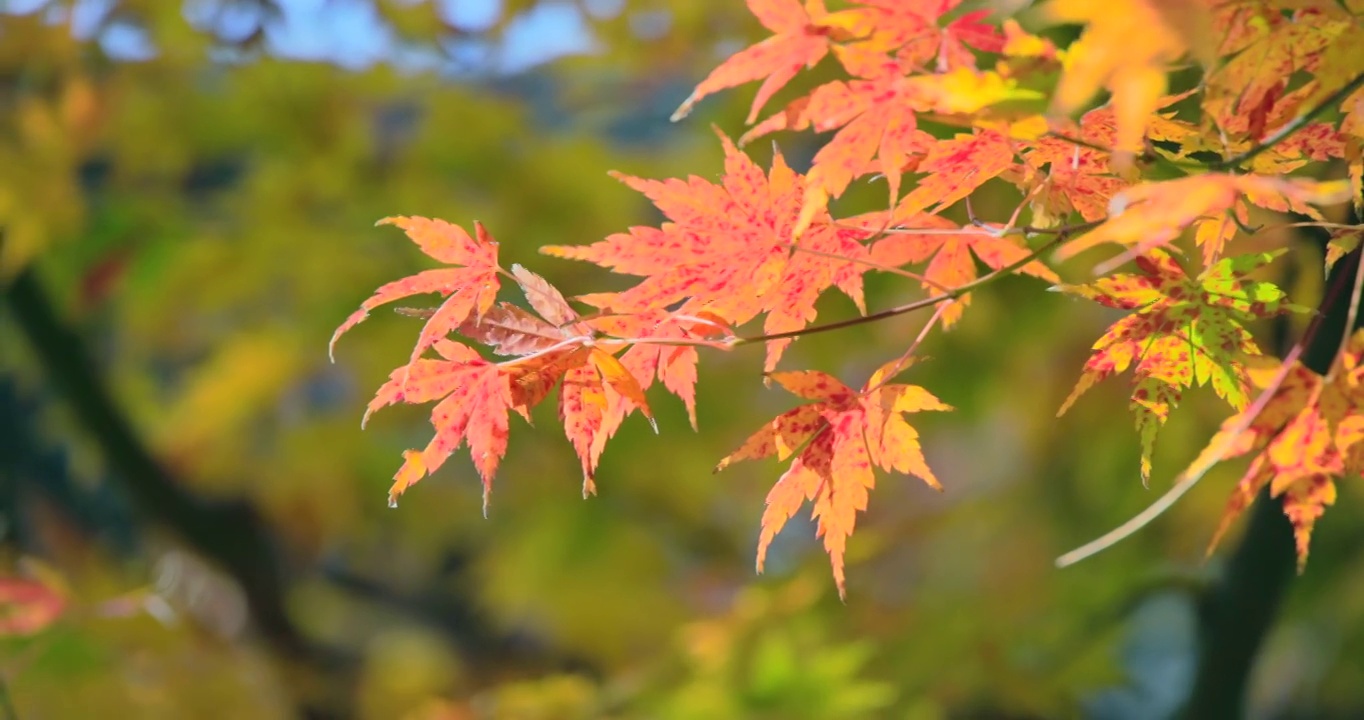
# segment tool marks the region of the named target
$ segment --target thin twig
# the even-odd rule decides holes
[[[628,338],[608,336],[593,339],[595,346],[620,346],[647,345],[689,347],[707,347],[722,350],[728,350],[736,343],[736,339],[730,336],[722,340],[714,340],[699,338],[675,337],[632,337]]]
[[[738,337],[733,341],[736,345],[757,343],[831,331],[886,319],[955,299],[995,280],[999,277],[1016,271],[1033,261],[1065,239],[1067,234],[1062,233],[1057,235],[1018,261],[994,271],[950,291],[868,315],[802,329],[758,336]],[[1095,222],[1074,226],[1079,230],[1087,229],[1099,223]]]
[[[1112,149],[1078,138],[1071,136],[1056,130],[1051,130],[1046,134],[1062,141],[1067,142],[1082,148],[1106,154],[1112,154]]]
[[[876,384],[867,388],[862,394],[869,394],[888,382],[892,378],[904,369],[905,364],[914,354],[927,336],[930,331],[941,319],[947,310],[955,301],[949,300],[940,304],[906,351],[899,357],[892,367],[891,371],[885,373]]]
[[[1115,529],[1096,539],[1057,558],[1055,563],[1058,568],[1064,568],[1101,552],[1129,537],[1160,516],[1198,483],[1208,470],[1221,461],[1222,455],[1254,421],[1277,392],[1303,349],[1304,343],[1300,340],[1285,357],[1278,373],[1247,410],[1231,432],[1217,448],[1216,453],[1205,453],[1203,462],[1192,466],[1178,476],[1173,487],[1148,507]]]
[[[1195,464],[1176,477],[1174,486],[1151,505],[1115,529],[1096,539],[1057,558],[1055,566],[1063,568],[1097,554],[1134,534],[1162,514],[1201,480],[1208,470],[1222,459],[1223,454],[1255,420],[1276,393],[1305,347],[1313,341],[1326,315],[1318,311],[1299,340],[1284,357],[1279,371],[1250,407],[1242,413],[1241,419],[1214,453],[1210,452],[1202,454],[1203,462]],[[1338,280],[1331,286],[1322,302],[1322,307],[1329,306],[1344,287],[1344,275],[1340,275]],[[1364,265],[1364,256],[1358,261]]]
[[[1349,306],[1347,312],[1345,325],[1335,357],[1339,358],[1346,350],[1354,333],[1355,324],[1358,317],[1361,287],[1364,286],[1364,256],[1356,262],[1356,269]],[[1330,382],[1333,378],[1338,363],[1333,361],[1331,367],[1326,376],[1326,382]]]
[[[1351,230],[1364,232],[1364,224],[1347,224],[1317,221],[1288,223],[1277,225],[1262,226],[1261,230],[1315,227],[1327,230]]]
[[[504,368],[516,366],[548,355],[560,350],[576,345],[586,347],[596,342],[595,338],[585,335],[567,337],[546,348],[521,356],[497,363],[497,365]]]
[[[983,226],[976,227],[922,228],[888,227],[880,231],[879,234],[905,234],[928,235],[961,235],[959,234],[999,237],[1005,234],[1023,234],[1023,228],[1017,228],[1009,233],[1000,232]],[[863,229],[855,225],[835,222],[834,227],[848,229]]]
[[[793,250],[819,257],[847,262],[864,266],[878,271],[896,274],[932,286],[941,291],[946,292],[951,291],[950,287],[917,273],[859,258],[850,258],[846,256],[806,248],[796,245],[792,245]]]
[[[1207,170],[1214,171],[1226,170],[1243,164],[1269,150],[1299,130],[1329,108],[1337,105],[1352,93],[1364,85],[1364,73],[1361,73],[1306,112],[1298,116],[1271,135],[1240,154],[1209,164]]]

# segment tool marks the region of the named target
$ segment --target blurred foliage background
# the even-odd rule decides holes
[[[1201,557],[1235,473],[1220,470],[1150,529],[1095,559],[1062,572],[1051,559],[1127,518],[1155,497],[1137,479],[1137,444],[1120,382],[1094,392],[1061,421],[1052,416],[1110,315],[1012,279],[978,294],[958,330],[931,338],[913,377],[959,410],[919,420],[927,455],[948,489],[940,495],[902,477],[883,477],[851,548],[848,603],[840,603],[810,524],[795,523],[778,540],[764,576],[752,572],[758,518],[776,463],[711,474],[713,463],[790,400],[760,383],[761,351],[709,354],[702,359],[698,435],[675,400],[656,402],[661,436],[632,419],[605,453],[596,499],[581,500],[577,465],[553,418],[517,429],[486,520],[468,459],[453,462],[390,509],[383,498],[404,447],[421,447],[429,433],[422,408],[386,410],[362,434],[357,423],[370,393],[407,358],[419,321],[384,312],[347,337],[328,364],[326,339],[373,287],[427,266],[410,242],[374,220],[402,213],[486,224],[501,242],[504,263],[525,262],[571,294],[619,286],[589,266],[537,256],[539,245],[587,242],[652,218],[644,200],[605,175],[610,168],[644,176],[717,175],[721,154],[709,123],[737,136],[752,88],[709,100],[682,125],[666,118],[710,67],[763,32],[741,3],[723,0],[51,0],[0,1],[0,525],[0,601],[11,603],[0,644],[1,715],[26,718],[141,717],[579,718],[1160,717],[1183,702],[1199,662],[1200,602],[1224,565]],[[1364,633],[1356,494],[1348,491],[1317,529],[1310,569],[1293,587],[1250,683],[1254,716],[1348,717],[1364,712]],[[926,318],[910,317],[798,342],[786,366],[820,368],[855,382],[905,347]],[[1204,395],[1189,399],[1163,433],[1155,477],[1172,478],[1228,411]],[[869,287],[872,307],[902,302],[913,289],[883,277]],[[778,137],[788,158],[808,162],[818,137]],[[851,191],[844,209],[874,208],[885,192],[874,185]],[[1299,287],[1317,292],[1314,248],[1303,244]],[[975,206],[982,215],[1015,202],[1002,187]],[[849,317],[851,304],[831,297],[821,316]],[[820,79],[822,69],[795,82],[791,96]]]

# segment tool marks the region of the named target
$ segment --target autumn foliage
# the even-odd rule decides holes
[[[403,312],[426,318],[408,364],[394,370],[365,413],[396,403],[432,403],[434,435],[424,449],[407,451],[389,495],[393,501],[467,443],[487,494],[507,444],[512,411],[523,417],[557,391],[558,416],[582,466],[584,495],[595,491],[598,460],[623,421],[636,411],[652,422],[646,393],[656,381],[685,404],[695,425],[697,362],[703,353],[763,343],[769,381],[807,401],[761,427],[717,466],[774,456],[790,465],[769,493],[756,557],[761,571],[769,542],[809,502],[841,592],[846,544],[881,470],[910,474],[939,489],[913,426],[950,407],[925,388],[891,381],[911,373],[925,334],[952,330],[976,293],[1004,274],[1030,275],[1036,287],[1075,295],[1127,313],[1098,338],[1062,413],[1101,380],[1127,377],[1146,478],[1156,433],[1186,393],[1208,385],[1235,413],[1179,483],[1194,483],[1211,464],[1247,454],[1254,459],[1230,500],[1217,536],[1268,485],[1296,529],[1299,561],[1306,559],[1313,525],[1336,496],[1335,479],[1362,469],[1364,335],[1344,343],[1334,369],[1325,377],[1267,356],[1247,325],[1300,308],[1260,272],[1284,253],[1237,247],[1268,224],[1287,224],[1289,213],[1332,232],[1328,263],[1356,248],[1364,228],[1332,222],[1350,202],[1360,203],[1364,169],[1364,0],[1055,0],[1023,18],[958,8],[958,1],[855,0],[830,8],[821,0],[748,0],[750,11],[772,36],[720,63],[674,114],[678,121],[712,93],[761,80],[740,141],[718,132],[726,167],[720,179],[617,179],[652,202],[666,219],[658,227],[633,227],[589,245],[545,247],[546,254],[593,263],[638,281],[620,292],[581,295],[579,311],[547,280],[519,266],[503,269],[489,231],[418,217],[389,218],[426,254],[447,266],[384,285],[336,330],[338,337],[383,304],[425,293],[445,296],[438,308]],[[932,313],[920,336],[867,379],[840,380],[818,370],[778,370],[785,349],[798,337],[917,311]],[[807,172],[794,170],[779,153],[765,170],[740,148],[755,138],[791,131],[830,132]],[[895,273],[925,297],[890,309],[867,308],[862,291],[866,273]],[[854,181],[885,180],[887,209],[870,214],[840,214],[837,202]],[[800,71],[830,60],[842,75],[772,110],[772,100]],[[1015,188],[1016,210],[1004,218],[977,218],[970,198],[985,185]],[[836,288],[860,314],[817,325],[816,300]],[[525,305],[495,299],[504,282],[521,288]]]

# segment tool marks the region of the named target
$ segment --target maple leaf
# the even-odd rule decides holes
[[[930,112],[950,115],[971,113],[998,102],[1038,96],[1033,91],[1021,91],[994,73],[983,73],[964,68],[942,75],[910,75],[913,65],[858,46],[839,46],[834,49],[845,66],[858,79],[825,83],[741,136],[740,145],[775,131],[814,128],[818,133],[839,129],[816,154],[807,177],[808,185],[806,207],[821,206],[831,197],[839,197],[854,179],[869,173],[879,173],[886,179],[891,203],[897,202],[903,171],[917,167],[917,160],[941,142],[917,128],[917,113]]]
[[[696,341],[700,343],[716,337],[733,338],[734,334],[723,319],[704,311],[694,316],[655,310],[627,315],[606,315],[586,320],[586,324],[597,330],[632,345],[620,357],[621,364],[638,380],[642,389],[647,390],[655,379],[661,381],[666,389],[684,402],[692,429],[697,429],[695,389],[699,356],[695,345],[672,341]],[[628,402],[620,404],[622,410],[628,409]]]
[[[595,493],[594,471],[604,446],[606,436],[603,432],[603,419],[608,401],[605,390],[593,368],[581,363],[581,359],[571,365],[564,374],[560,390],[559,416],[563,424],[565,433],[581,460],[584,478],[583,491],[584,497]],[[580,356],[586,355],[586,351],[579,351]]]
[[[443,465],[466,441],[474,464],[482,480],[485,515],[496,470],[507,450],[510,409],[530,420],[530,410],[544,400],[557,383],[560,387],[560,413],[568,437],[583,465],[585,495],[594,487],[593,475],[604,446],[626,416],[636,408],[654,422],[639,381],[609,352],[593,345],[592,332],[555,287],[536,274],[516,264],[511,271],[536,314],[507,303],[494,304],[479,316],[465,320],[457,329],[463,335],[489,346],[496,354],[520,357],[503,363],[488,362],[467,346],[439,337],[432,343],[442,359],[418,358],[394,370],[367,407],[362,428],[375,410],[400,402],[415,404],[438,401],[430,415],[435,434],[423,450],[407,450],[389,493],[393,505],[406,489]],[[621,403],[629,403],[622,411],[612,412]]]
[[[8,638],[30,636],[41,632],[59,619],[67,609],[69,591],[52,570],[39,566],[44,572],[32,579],[12,576],[0,576],[0,638]]]
[[[512,406],[529,421],[529,408],[539,403],[558,381],[560,390],[559,414],[566,434],[582,464],[584,496],[595,493],[595,472],[606,443],[630,412],[638,408],[658,432],[642,386],[634,374],[609,352],[595,345],[591,325],[583,321],[556,288],[531,271],[515,264],[512,271],[530,303],[543,319],[506,303],[489,312],[481,322],[462,327],[460,332],[495,348],[501,354],[530,355],[526,359],[509,363],[504,369],[511,382]]]
[[[1025,163],[1034,174],[1028,185],[1033,189],[1031,205],[1034,227],[1046,227],[1063,220],[1073,211],[1078,212],[1085,221],[1098,221],[1105,218],[1108,206],[1114,196],[1129,184],[1125,180],[1112,174],[1105,153],[1054,138],[1043,138],[1032,144],[1030,151],[1024,154]]]
[[[968,46],[987,52],[997,52],[1003,47],[1003,38],[996,27],[981,21],[990,11],[975,11],[964,13],[944,25],[939,22],[948,13],[961,4],[962,0],[928,0],[916,2],[903,2],[899,0],[855,0],[863,8],[865,22],[871,29],[866,38],[854,44],[884,51],[896,51],[900,59],[916,66],[923,66],[935,60],[939,72],[965,66],[974,67],[975,59]]]
[[[1364,238],[1364,225],[1333,229],[1330,234],[1325,255],[1325,263],[1327,271],[1344,256],[1358,248]]]
[[[462,335],[489,347],[493,353],[503,356],[523,356],[570,345],[575,336],[572,328],[559,327],[520,307],[503,302],[489,309],[482,318],[464,323],[457,329]]]
[[[425,293],[439,293],[448,297],[429,319],[420,334],[411,356],[413,362],[427,349],[472,317],[477,319],[492,306],[499,288],[497,244],[481,224],[476,223],[473,237],[460,227],[437,219],[398,216],[380,220],[378,224],[391,224],[402,228],[424,253],[439,261],[460,267],[430,270],[383,285],[336,329],[329,344],[329,355],[340,336],[366,318],[370,310],[395,300]]]
[[[1335,479],[1344,476],[1358,476],[1364,469],[1364,331],[1356,332],[1334,362],[1331,372],[1324,377],[1297,362],[1286,368],[1270,357],[1248,360],[1248,373],[1254,386],[1274,393],[1258,414],[1246,418],[1247,410],[1228,419],[1194,464],[1198,467],[1253,453],[1254,458],[1234,489],[1207,552],[1211,553],[1232,523],[1267,485],[1273,497],[1280,498],[1284,512],[1293,525],[1299,573],[1306,563],[1315,522],[1336,499]],[[1271,387],[1280,374],[1284,377],[1277,387]]]
[[[1024,191],[1031,193],[1033,214],[1032,225],[1045,228],[1062,220],[1074,209],[1087,221],[1098,221],[1105,218],[1113,198],[1131,183],[1113,173],[1110,161],[1110,153],[1100,149],[1113,147],[1117,135],[1116,117],[1111,107],[1100,107],[1085,113],[1074,128],[1064,127],[1067,123],[1059,123],[1066,136],[1047,136],[1026,143],[1022,158],[1030,173],[1025,173]],[[1197,127],[1174,119],[1172,114],[1156,113],[1150,119],[1145,135],[1153,140],[1181,143],[1198,134]],[[1187,95],[1177,95],[1160,99],[1157,108],[1165,108]]]
[[[366,409],[365,422],[375,410],[399,402],[418,404],[444,398],[432,409],[431,422],[436,432],[423,451],[409,450],[404,453],[405,461],[395,476],[389,495],[391,506],[413,484],[437,469],[467,440],[475,466],[483,482],[485,513],[494,475],[507,447],[508,435],[508,410],[512,401],[510,386],[500,367],[483,359],[473,350],[458,343],[441,339],[434,344],[442,360],[421,358],[394,370]]]
[[[1133,392],[1129,408],[1134,412],[1142,446],[1141,471],[1144,482],[1149,478],[1155,435],[1187,388],[1211,384],[1216,394],[1238,410],[1246,406],[1248,381],[1241,358],[1261,352],[1242,323],[1252,319],[1269,317],[1294,308],[1284,302],[1285,294],[1272,283],[1250,280],[1246,275],[1273,260],[1280,253],[1263,253],[1224,259],[1191,279],[1171,256],[1157,249],[1136,261],[1141,273],[1111,276],[1083,286],[1060,285],[1058,289],[1091,299],[1105,306],[1136,311],[1118,321],[1094,344],[1079,381],[1056,414],[1062,416],[1083,393],[1107,377],[1133,368]]]
[[[878,171],[887,179],[892,202],[898,197],[900,176],[910,159],[921,152],[933,138],[917,129],[916,113],[930,110],[941,113],[969,113],[993,103],[1024,96],[1038,97],[1036,93],[1021,93],[994,73],[976,73],[971,47],[996,53],[1004,47],[1004,37],[996,27],[980,21],[988,12],[969,12],[940,28],[938,18],[959,4],[959,0],[919,3],[878,0],[861,0],[857,7],[825,18],[837,17],[840,37],[867,37],[848,44],[814,44],[819,59],[832,47],[842,66],[858,80],[828,82],[761,123],[741,138],[740,145],[777,130],[814,128],[820,132],[842,128],[817,154],[809,175],[806,205],[810,208],[822,207],[829,197],[838,197],[857,176]],[[941,75],[914,76],[914,70],[936,55]],[[752,71],[755,67],[740,53],[715,72],[719,75],[731,62]],[[770,94],[760,91],[747,122],[751,124]],[[798,10],[792,2],[781,15],[790,18]],[[797,223],[797,232],[805,228],[808,217]],[[784,85],[789,76],[772,76]],[[809,27],[797,18],[793,27]],[[776,31],[776,23],[764,23]],[[897,49],[893,58],[885,53]],[[710,87],[703,83],[698,92]]]
[[[759,430],[716,466],[717,472],[735,462],[775,456],[781,461],[794,456],[791,465],[768,493],[755,564],[759,573],[763,570],[767,549],[774,537],[807,501],[812,501],[818,536],[823,538],[840,596],[846,593],[844,566],[847,539],[855,528],[856,513],[867,508],[868,492],[875,485],[872,465],[915,475],[937,490],[941,487],[922,455],[916,430],[906,422],[902,414],[925,411],[943,411],[952,409],[920,386],[884,383],[903,364],[897,360],[882,366],[858,392],[820,371],[775,372],[768,376],[798,397],[815,401],[785,412]]]
[[[1058,260],[1065,260],[1085,250],[1104,243],[1117,243],[1131,248],[1116,261],[1124,260],[1169,243],[1197,221],[1222,219],[1241,200],[1273,211],[1301,213],[1320,220],[1320,213],[1311,206],[1332,204],[1347,200],[1348,181],[1317,181],[1301,178],[1285,178],[1257,175],[1238,175],[1209,173],[1165,181],[1141,183],[1120,192],[1111,201],[1108,219],[1093,230],[1064,244],[1056,254]],[[1230,235],[1222,225],[1216,232],[1204,233],[1201,240],[1215,239],[1216,243],[1205,245],[1204,260],[1209,263],[1216,259]],[[1095,272],[1102,272],[1111,262],[1100,266]]]
[[[863,15],[849,11],[829,14],[822,0],[806,0],[803,5],[797,0],[747,0],[748,7],[761,24],[776,34],[730,57],[712,71],[672,115],[671,120],[676,122],[688,115],[696,102],[717,91],[760,79],[765,78],[753,102],[747,122],[752,123],[767,101],[803,68],[813,67],[828,53],[832,32],[854,33],[866,27]]]
[[[767,312],[767,332],[799,330],[815,317],[815,301],[827,288],[837,287],[863,309],[862,278],[866,230],[837,226],[824,210],[818,211],[796,244],[792,232],[803,211],[805,179],[788,167],[779,152],[774,157],[771,171],[767,175],[722,134],[726,171],[720,186],[693,176],[687,180],[654,181],[618,175],[628,186],[646,195],[668,219],[660,228],[635,227],[594,244],[576,247],[552,246],[541,249],[548,255],[590,261],[620,273],[645,276],[639,284],[616,294],[591,298],[594,303],[615,313],[645,312],[681,303],[677,312],[688,315],[709,312],[736,326]],[[788,340],[768,343],[768,367],[774,366]],[[824,253],[816,259],[798,259],[800,247]]]
[[[1079,110],[1101,87],[1110,90],[1117,118],[1116,159],[1121,165],[1141,150],[1147,122],[1167,88],[1167,67],[1192,48],[1205,64],[1212,62],[1211,19],[1202,3],[1177,0],[1055,0],[1047,5],[1053,17],[1064,22],[1084,23],[1086,27],[1080,38],[1067,49],[1063,75],[1053,97],[1054,111],[1065,116]]]
[[[1260,140],[1266,131],[1290,119],[1364,69],[1357,48],[1364,39],[1364,30],[1349,11],[1335,3],[1322,3],[1290,20],[1279,7],[1260,6],[1248,3],[1237,9],[1230,2],[1216,9],[1213,20],[1233,42],[1234,55],[1208,77],[1204,111],[1233,142],[1243,138],[1252,142]],[[1284,93],[1287,80],[1302,71],[1311,69],[1315,75],[1293,92]]]
[[[1015,236],[995,235],[982,228],[963,228],[940,216],[920,214],[901,218],[897,210],[892,232],[871,246],[871,261],[880,267],[897,267],[929,261],[920,285],[930,294],[937,294],[966,285],[977,278],[976,257],[992,270],[999,270],[1024,260],[1032,251]],[[945,329],[956,322],[970,301],[970,293],[960,297],[942,312],[941,320]],[[1032,261],[1022,266],[1018,271],[1058,284],[1061,278],[1039,261]],[[875,213],[860,219],[855,218],[848,221],[876,224],[884,213]]]
[[[854,179],[870,172],[880,171],[887,179],[892,202],[898,197],[902,171],[912,156],[922,153],[934,139],[917,128],[916,112],[924,108],[923,93],[906,74],[910,68],[879,53],[853,61],[854,56],[868,51],[839,47],[838,52],[858,80],[834,81],[818,87],[806,97],[795,101],[784,111],[755,126],[739,139],[742,145],[776,130],[801,130],[813,126],[818,133],[841,128],[815,155],[808,177],[809,182],[829,197],[838,197]]]
[[[971,134],[958,134],[953,139],[939,141],[931,146],[916,168],[916,172],[925,174],[896,209],[896,213],[907,216],[914,215],[935,206],[944,208],[967,197],[987,181],[1002,174],[1014,165],[1015,149],[1008,137],[994,130],[977,129]]]

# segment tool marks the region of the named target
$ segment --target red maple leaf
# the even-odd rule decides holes
[[[840,46],[837,51],[845,66],[860,79],[830,82],[817,88],[807,96],[794,102],[783,111],[755,126],[739,140],[744,143],[778,130],[801,130],[813,126],[818,133],[841,128],[815,155],[808,180],[831,197],[839,197],[853,179],[878,170],[888,181],[892,202],[898,198],[901,175],[913,156],[920,155],[933,141],[933,137],[918,129],[916,113],[926,108],[924,91],[908,77],[909,66],[878,53]]]
[[[496,304],[479,317],[466,320],[457,328],[461,334],[491,347],[496,354],[519,357],[498,364],[484,359],[469,347],[440,337],[433,344],[442,359],[420,358],[394,370],[368,406],[361,427],[375,410],[400,402],[415,404],[440,400],[430,415],[435,434],[424,450],[407,450],[390,492],[391,504],[410,486],[437,469],[467,441],[473,462],[483,481],[485,512],[495,472],[507,449],[509,410],[515,410],[529,421],[531,409],[545,399],[556,384],[560,384],[560,413],[569,439],[582,462],[585,494],[594,488],[593,476],[605,442],[636,407],[653,422],[640,382],[609,352],[595,345],[594,331],[581,320],[559,291],[541,277],[515,265],[512,272],[536,313],[505,303]]]
[[[707,311],[736,326],[767,312],[765,328],[769,333],[802,329],[815,315],[815,300],[829,287],[836,286],[863,308],[862,275],[866,268],[858,264],[867,251],[860,241],[870,232],[836,225],[824,210],[817,211],[797,243],[791,240],[803,209],[805,179],[789,168],[778,152],[768,175],[721,134],[726,156],[726,170],[721,186],[693,176],[687,180],[652,181],[621,175],[619,179],[647,196],[670,219],[659,228],[635,227],[594,244],[576,247],[553,246],[542,249],[546,254],[594,262],[620,273],[645,276],[638,285],[613,295],[594,296],[591,302],[616,313],[644,312],[682,303],[678,312],[692,316]],[[773,366],[787,342],[779,339],[768,345],[768,367]]]
[[[768,494],[756,559],[758,572],[763,570],[767,549],[773,538],[807,501],[812,501],[818,536],[822,537],[841,597],[845,592],[844,559],[847,539],[855,529],[856,513],[867,508],[868,492],[874,485],[872,465],[915,475],[937,490],[941,488],[920,451],[917,431],[904,420],[903,413],[952,409],[919,386],[884,383],[904,364],[896,360],[877,370],[859,392],[821,371],[775,372],[768,376],[796,396],[815,401],[782,414],[747,439],[740,448],[719,462],[716,472],[733,463],[776,455],[780,461],[795,456],[790,466]]]
[[[481,224],[475,222],[475,236],[471,237],[464,229],[441,220],[400,216],[381,219],[378,224],[392,224],[402,228],[424,253],[439,261],[459,267],[430,270],[383,285],[336,329],[329,345],[329,353],[340,336],[366,318],[370,310],[395,300],[423,293],[439,293],[448,297],[428,320],[419,337],[411,356],[413,362],[427,349],[471,318],[478,318],[493,305],[499,286],[497,244]]]
[[[764,27],[772,31],[774,35],[730,57],[710,73],[675,112],[671,119],[675,122],[685,117],[699,100],[717,91],[760,79],[765,78],[752,104],[748,121],[752,122],[768,99],[788,82],[803,68],[812,67],[826,55],[830,46],[830,35],[836,29],[849,30],[863,24],[861,16],[853,12],[829,13],[822,0],[806,0],[803,6],[798,0],[747,0],[748,7]]]
[[[485,360],[467,346],[442,339],[434,343],[443,360],[419,358],[406,366],[395,369],[367,407],[365,421],[375,410],[399,402],[416,404],[442,399],[432,410],[431,422],[436,432],[424,450],[406,450],[404,463],[395,476],[389,495],[391,505],[410,486],[437,469],[466,441],[483,483],[485,508],[497,468],[506,451],[508,436],[508,410],[512,399],[507,379],[498,365]]]

